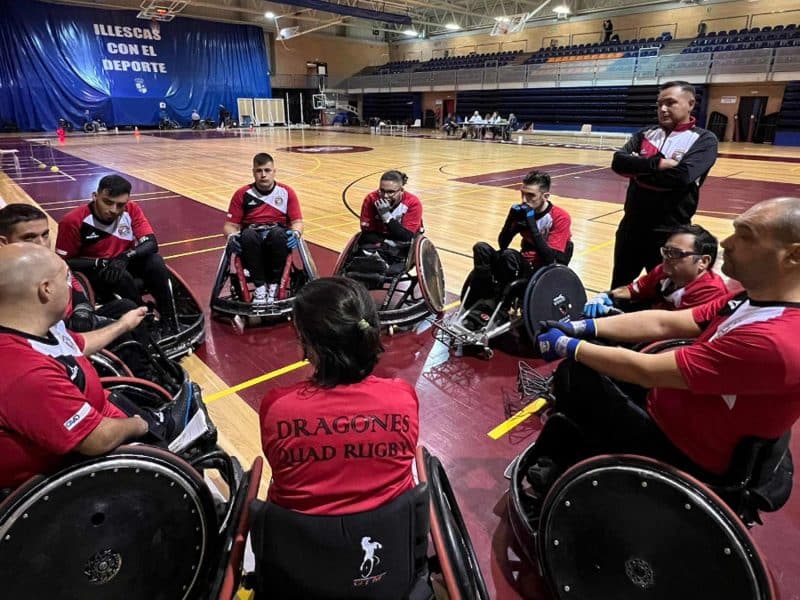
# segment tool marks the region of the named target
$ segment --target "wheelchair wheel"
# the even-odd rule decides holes
[[[762,557],[741,521],[708,487],[679,470],[654,460],[637,456],[607,455],[590,458],[572,467],[555,482],[543,502],[537,545],[537,552],[542,570],[555,596],[560,599],[630,598],[667,599],[682,598],[724,598],[728,600],[771,600],[775,598],[775,590]]]
[[[688,339],[671,339],[669,340],[662,340],[645,344],[639,347],[635,347],[634,349],[642,353],[649,354],[658,354],[681,347],[691,345],[694,340]]]
[[[3,596],[10,598],[46,598],[50,600],[172,600],[193,598],[207,586],[210,565],[217,555],[217,518],[213,499],[200,474],[186,463],[170,453],[146,446],[127,446],[107,455],[73,465],[48,478],[40,478],[14,492],[0,506],[0,571],[8,575],[3,584]]]
[[[489,596],[475,552],[455,496],[445,470],[438,458],[432,455],[423,447],[418,447],[416,458],[416,466],[420,482],[428,482],[431,500],[431,532],[450,600],[488,600]]]
[[[531,340],[535,340],[540,331],[539,321],[550,320],[570,320],[580,318],[584,306],[586,302],[586,292],[578,276],[566,266],[555,264],[540,268],[533,276],[527,286],[523,299],[523,315],[525,327]]]

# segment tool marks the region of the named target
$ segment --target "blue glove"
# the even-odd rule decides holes
[[[545,361],[550,362],[562,358],[569,358],[574,359],[577,354],[578,348],[583,341],[567,336],[560,329],[552,328],[537,336],[538,344],[541,356]]]
[[[586,303],[583,309],[583,314],[589,317],[594,318],[607,315],[612,307],[614,306],[613,301],[607,293],[600,293]]]
[[[229,234],[227,238],[227,244],[232,252],[236,254],[241,254],[242,251],[240,235],[238,232]]]
[[[526,205],[522,204],[515,204],[511,206],[511,211],[517,212],[519,211],[523,211],[527,208]]]
[[[552,320],[540,321],[539,323],[542,330],[553,329],[557,329],[568,336],[583,339],[590,339],[596,337],[597,333],[595,321],[592,319],[568,321],[563,322]]]
[[[300,233],[297,231],[290,228],[287,232],[287,248],[291,250],[296,248],[299,244]]]

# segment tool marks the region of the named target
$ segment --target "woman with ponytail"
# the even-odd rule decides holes
[[[300,291],[294,301],[294,325],[306,357],[314,369],[310,379],[290,387],[271,390],[262,400],[260,411],[262,447],[272,469],[273,480],[269,489],[269,500],[282,507],[310,514],[339,515],[371,510],[388,502],[415,486],[411,469],[419,432],[418,399],[412,386],[400,380],[379,378],[371,374],[381,354],[380,325],[374,301],[360,283],[347,278],[331,277],[310,281]]]

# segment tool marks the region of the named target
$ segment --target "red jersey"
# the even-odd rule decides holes
[[[135,247],[139,239],[147,235],[153,235],[153,229],[139,206],[134,201],[129,201],[126,206],[126,211],[110,224],[103,223],[96,218],[90,208],[91,203],[72,210],[59,222],[58,234],[56,244],[56,252],[65,259],[78,257],[111,259]]]
[[[783,303],[758,303],[741,295],[728,295],[692,309],[693,319],[704,329],[693,345],[675,350],[677,364],[690,390],[653,388],[648,395],[648,411],[670,440],[698,465],[713,473],[720,474],[727,470],[735,447],[744,437],[778,438],[790,429],[800,415],[800,343],[796,334],[800,329],[800,306]]]
[[[259,410],[263,451],[272,469],[272,482],[269,488],[269,499],[282,507],[310,514],[338,515],[367,511],[383,505],[415,486],[411,470],[419,433],[418,399],[413,388],[403,381],[370,376],[358,383],[323,390],[306,381],[287,388],[271,390],[263,399]]]
[[[253,224],[255,225],[276,224],[288,227],[294,221],[302,220],[302,214],[297,196],[293,189],[286,185],[276,182],[271,192],[264,194],[258,191],[254,184],[249,184],[237,190],[233,195],[226,215],[229,222],[235,223],[243,227]]]
[[[729,292],[723,279],[716,273],[710,270],[705,272],[684,287],[675,289],[670,278],[664,272],[663,264],[659,264],[651,271],[627,286],[632,300],[651,302],[651,309],[675,310],[695,307],[720,297],[727,296]]]
[[[95,370],[82,352],[83,337],[67,331],[63,321],[50,329],[47,337],[42,338],[0,327],[0,363],[13,377],[0,378],[0,488],[14,488],[36,474],[47,474],[57,469],[64,456],[74,450],[98,425],[104,417],[125,417],[124,413],[107,401],[107,395]]]
[[[390,213],[396,221],[413,234],[417,234],[422,229],[422,205],[418,197],[406,191],[403,191],[402,199]],[[379,191],[373,191],[366,196],[362,204],[360,222],[362,232],[372,232],[389,236],[390,232],[374,205],[380,198]]]
[[[571,218],[567,211],[556,206],[551,203],[545,212],[536,216],[537,224],[541,233],[549,247],[560,252],[565,252],[571,238]],[[532,266],[535,270],[547,264],[538,256],[533,243],[533,234],[524,226],[520,232],[523,239],[521,246],[522,255]]]

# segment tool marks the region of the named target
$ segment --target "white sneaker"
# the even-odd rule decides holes
[[[269,285],[266,294],[266,302],[270,304],[276,300],[277,291],[278,285],[273,283]]]
[[[257,305],[266,305],[268,301],[267,298],[267,289],[265,285],[262,285],[255,288],[253,297],[252,304]]]

